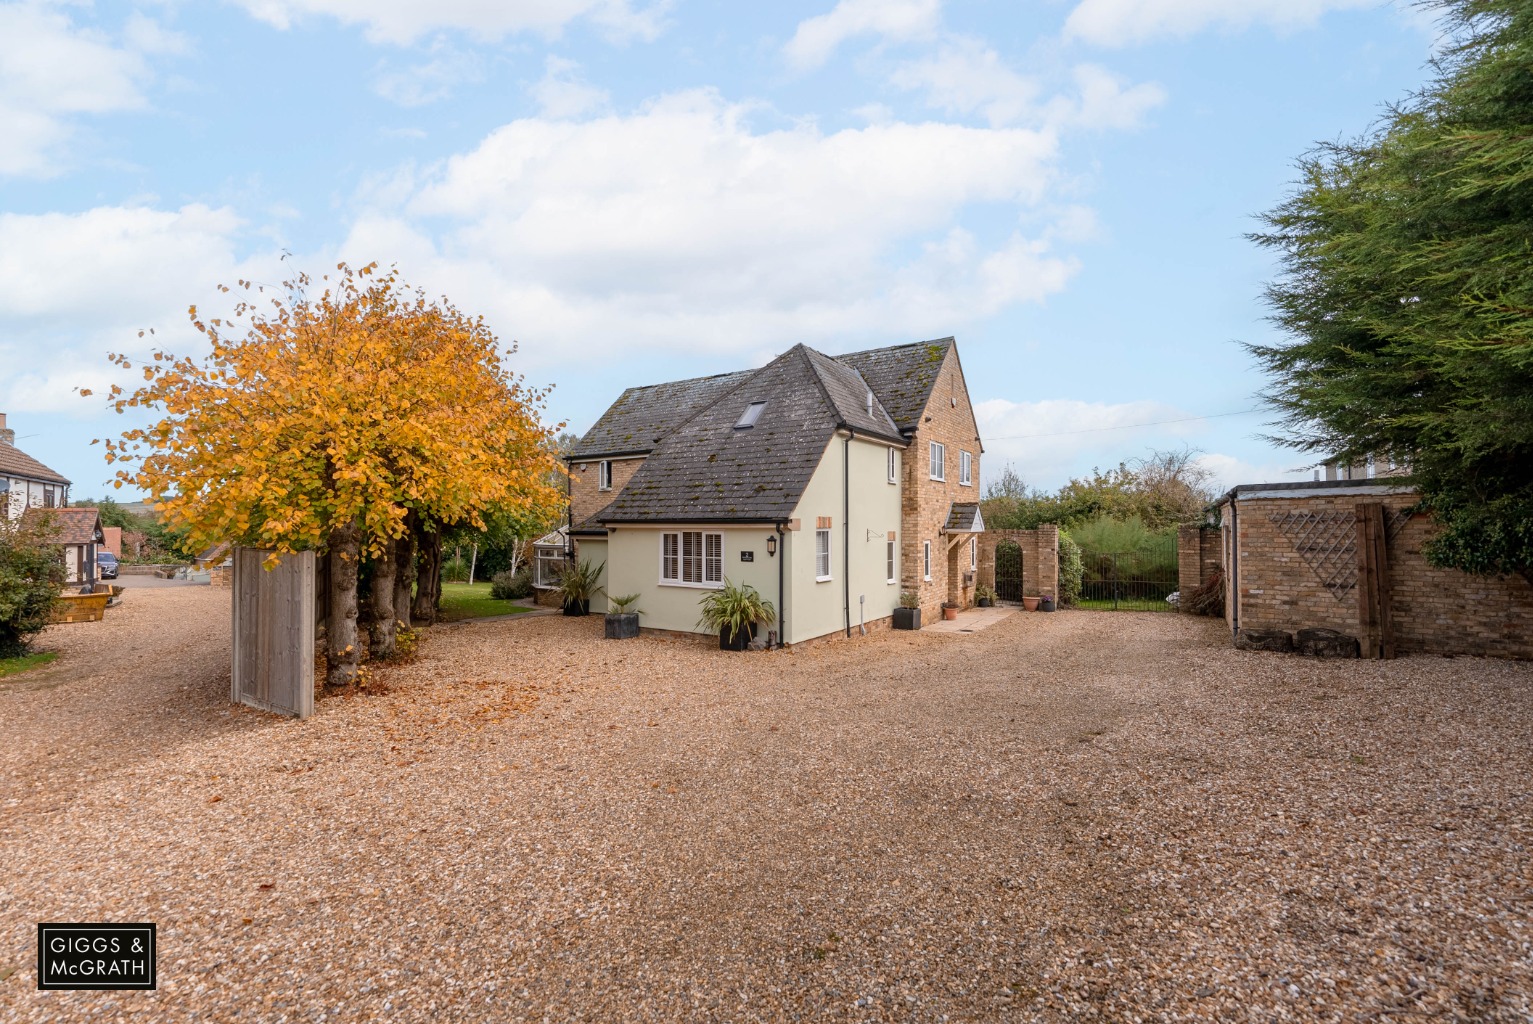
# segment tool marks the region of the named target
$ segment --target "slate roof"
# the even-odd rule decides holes
[[[81,545],[102,542],[102,537],[98,509],[89,506],[70,508],[47,508],[33,507],[26,510],[22,518],[23,523],[29,525],[46,516],[51,524],[49,539],[50,543],[66,545]]]
[[[949,338],[851,353],[836,357],[837,361],[856,370],[873,390],[888,413],[901,430],[916,428],[926,405],[945,357],[955,343],[955,339]]]
[[[600,518],[608,524],[641,521],[682,522],[771,522],[789,519],[844,415],[828,394],[833,389],[844,404],[855,383],[859,414],[866,419],[866,384],[827,366],[828,359],[799,344],[757,371],[744,375],[736,385],[686,422],[650,455]],[[734,426],[748,405],[757,402],[766,403],[754,427],[739,430]],[[875,401],[873,424],[889,420]]]
[[[952,503],[943,533],[970,533],[983,532],[985,529],[979,503]]]
[[[44,482],[69,485],[70,480],[8,443],[0,442],[0,476],[9,476]]]
[[[903,444],[898,427],[885,409],[873,390],[857,371],[839,361],[807,347],[801,346],[829,402],[840,420],[859,434],[871,434]],[[873,393],[870,411],[868,398]]]
[[[618,454],[639,454],[651,452],[661,439],[755,371],[746,370],[722,374],[627,389],[581,439],[571,454],[571,458],[587,458]]]

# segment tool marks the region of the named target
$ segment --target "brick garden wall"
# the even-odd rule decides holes
[[[1218,527],[1194,524],[1181,526],[1178,530],[1178,583],[1180,592],[1185,595],[1209,580],[1222,564],[1222,535]]]
[[[989,530],[980,535],[978,583],[995,588],[995,553],[1000,541],[1015,542],[1021,548],[1023,564],[1023,594],[1028,597],[1045,595],[1058,596],[1058,526],[1047,525],[1031,530]]]
[[[1312,496],[1241,500],[1238,507],[1238,549],[1239,627],[1293,630],[1308,627],[1329,627],[1355,636],[1359,634],[1358,586],[1326,588],[1313,564],[1320,561],[1319,552],[1301,552],[1292,523],[1286,532],[1274,518],[1300,514],[1334,515],[1347,532],[1354,546],[1332,565],[1349,560],[1355,565],[1355,509],[1359,502],[1380,501],[1385,509],[1391,606],[1397,649],[1403,653],[1464,654],[1533,659],[1533,586],[1520,577],[1484,578],[1429,566],[1422,551],[1434,528],[1428,517],[1403,513],[1418,500],[1414,493]],[[1327,544],[1338,535],[1323,527],[1314,534]],[[1231,521],[1230,505],[1222,507],[1227,540]],[[1227,602],[1227,617],[1234,616],[1233,602]]]

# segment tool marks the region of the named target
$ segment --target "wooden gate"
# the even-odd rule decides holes
[[[263,564],[270,552],[253,548],[235,548],[233,572],[233,638],[231,680],[231,700],[276,713],[305,718],[313,713],[315,638],[315,557],[313,552],[283,555],[269,571]]]
[[[1000,600],[1020,602],[1023,596],[1023,555],[1020,545],[1012,541],[1002,540],[996,546],[994,561],[994,577],[997,596]]]

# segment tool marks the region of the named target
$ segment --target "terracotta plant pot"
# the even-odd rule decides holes
[[[959,610],[957,606],[943,605],[942,610],[944,620],[955,620]]]
[[[1037,611],[1040,603],[1040,597],[1023,597],[1023,607],[1027,611]]]

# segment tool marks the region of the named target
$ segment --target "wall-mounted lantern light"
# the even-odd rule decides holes
[[[769,557],[775,556],[777,547],[777,539],[775,535],[767,537],[766,544],[766,549]]]

